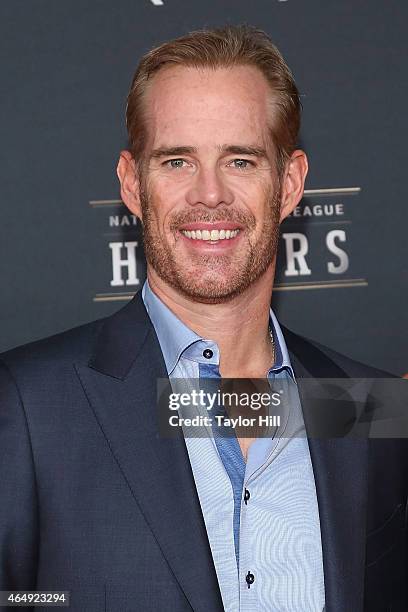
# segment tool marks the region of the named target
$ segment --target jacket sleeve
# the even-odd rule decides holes
[[[26,416],[18,389],[6,365],[0,359],[0,590],[34,590],[36,583],[38,543],[38,505],[32,448]]]

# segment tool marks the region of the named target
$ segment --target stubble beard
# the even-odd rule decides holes
[[[170,223],[170,230],[174,240],[173,246],[159,234],[153,213],[154,204],[145,190],[141,189],[140,194],[143,217],[143,235],[146,260],[160,278],[178,292],[193,301],[205,303],[220,303],[227,302],[244,292],[264,274],[276,257],[279,235],[280,199],[280,189],[266,197],[269,209],[260,235],[255,239],[252,232],[256,225],[255,217],[247,211],[238,211],[227,208],[216,210],[203,209],[193,210],[173,214]],[[241,238],[241,243],[239,257],[231,255],[192,255],[188,262],[177,261],[177,241],[182,239],[178,230],[182,224],[196,222],[216,222],[218,221],[232,221],[244,225],[244,231],[249,234]]]

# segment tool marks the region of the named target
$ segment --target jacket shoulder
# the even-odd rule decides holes
[[[72,376],[73,364],[80,366],[89,366],[114,376],[120,377],[127,372],[152,327],[139,290],[134,297],[121,308],[109,316],[43,339],[20,346],[0,354],[0,360],[14,375],[27,376],[31,383],[36,376],[37,380],[46,377],[48,381],[53,374],[56,379],[68,374]]]
[[[87,361],[92,354],[96,339],[101,328],[106,320],[106,318],[102,318],[67,330],[48,337],[21,345],[1,353],[0,354],[0,362],[2,362],[11,369],[17,370],[29,368],[40,365],[43,367],[47,365],[67,363]]]
[[[343,372],[347,377],[354,378],[387,378],[396,376],[386,371],[380,369],[351,358],[325,345],[296,333],[283,326],[281,326],[289,351],[293,353],[303,363],[306,368],[311,364],[333,364],[338,370]]]

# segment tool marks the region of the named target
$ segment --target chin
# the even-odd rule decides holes
[[[177,290],[182,292],[187,297],[197,302],[212,304],[228,302],[245,291],[247,284],[243,282],[237,283],[233,283],[224,277],[221,279],[203,282],[202,280],[197,283],[197,276],[193,281],[190,279],[178,279],[177,283],[173,285]]]

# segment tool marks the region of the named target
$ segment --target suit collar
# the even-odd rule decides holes
[[[144,349],[152,340],[151,336],[154,331],[143,303],[140,290],[130,302],[113,315],[106,318],[98,335],[92,356],[89,361],[89,367],[100,372],[118,379],[124,380]],[[163,363],[160,363],[160,369],[163,374]]]

